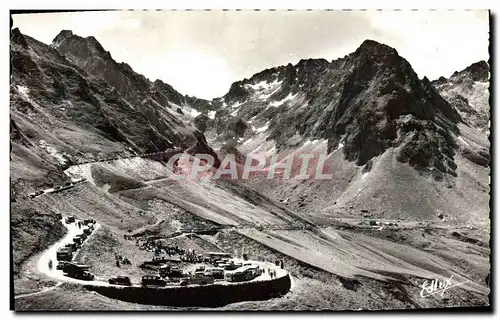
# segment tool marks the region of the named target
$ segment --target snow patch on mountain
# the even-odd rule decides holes
[[[245,87],[254,90],[261,90],[268,86],[269,85],[267,81],[261,81],[255,84],[246,84]]]
[[[28,88],[24,86],[18,85],[17,88],[19,92],[23,97],[27,99],[28,98],[29,90]]]
[[[270,106],[274,107],[278,107],[293,100],[298,94],[291,95],[293,94],[291,93],[289,93],[285,98],[279,101],[275,101],[270,103]]]
[[[202,113],[198,111],[193,108],[189,108],[190,110],[189,109],[189,114],[193,117],[195,117],[199,115],[200,114]]]
[[[280,89],[280,85],[278,85],[276,86],[270,90],[266,90],[266,93],[261,94],[258,98],[258,99],[262,100],[266,100],[268,99],[275,93]]]

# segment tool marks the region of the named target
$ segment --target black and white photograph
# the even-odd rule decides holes
[[[492,271],[491,133],[492,59],[490,48],[492,12],[488,10],[263,10],[121,10],[10,11],[9,52],[10,56],[9,101],[10,135],[10,245],[11,309],[17,313],[32,311],[165,311],[190,312],[237,311],[349,311],[353,312],[446,310],[491,311]]]

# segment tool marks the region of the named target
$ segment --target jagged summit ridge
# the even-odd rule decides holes
[[[398,55],[398,54],[397,50],[389,46],[370,39],[368,39],[362,42],[362,43],[355,52],[359,53],[360,52],[362,51],[370,53],[376,56],[391,55]]]
[[[128,64],[115,62],[109,53],[103,49],[94,37],[81,38],[68,30],[61,31],[54,41],[59,46],[50,46],[22,34],[16,28],[12,32],[11,47],[12,74],[11,95],[11,118],[13,127],[18,128],[21,143],[30,148],[41,143],[57,151],[58,159],[64,159],[64,164],[95,157],[100,157],[109,153],[126,155],[132,152],[138,153],[165,150],[172,147],[187,148],[197,144],[213,153],[200,136],[192,133],[193,129],[188,121],[179,119],[179,114],[170,107],[177,102],[170,98],[177,92],[165,83],[162,89],[157,88],[143,76],[134,72]],[[68,132],[61,134],[66,128],[72,128]]]
[[[149,108],[153,108],[158,103],[166,108],[173,106],[194,105],[202,109],[211,109],[209,101],[192,97],[188,97],[179,93],[171,86],[160,80],[151,81],[143,75],[135,72],[131,66],[125,62],[118,62],[113,59],[109,51],[105,50],[95,37],[92,36],[84,38],[74,34],[68,30],[63,30],[54,38],[53,45],[59,52],[73,63],[92,75],[103,79],[109,84],[117,89],[117,91],[135,104],[142,105],[147,104]]]
[[[281,66],[265,70],[247,79],[234,83],[228,93],[221,100],[223,105],[227,105],[216,116],[215,124],[219,133],[220,127],[234,122],[231,118],[260,123],[266,130],[266,141],[275,140],[278,150],[287,148],[290,141],[296,141],[298,137],[309,140],[324,139],[328,141],[328,153],[338,149],[341,141],[345,158],[362,166],[389,148],[399,148],[401,152],[397,159],[418,168],[435,167],[440,171],[454,173],[453,155],[455,146],[449,136],[451,132],[457,132],[456,123],[461,121],[460,115],[437,92],[428,79],[420,80],[408,61],[399,55],[395,49],[372,40],[366,40],[352,53],[342,58],[329,62],[323,59],[305,59],[294,65]],[[240,136],[237,132],[229,135]]]
[[[488,131],[489,127],[490,112],[489,97],[489,81],[490,75],[489,66],[484,60],[474,63],[462,70],[455,72],[448,78],[441,77],[431,83],[442,97],[446,99],[458,112],[467,124],[483,131]]]

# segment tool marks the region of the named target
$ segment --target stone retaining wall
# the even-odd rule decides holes
[[[98,293],[111,298],[129,302],[144,304],[183,307],[220,307],[232,303],[244,301],[251,301],[266,300],[272,298],[281,296],[287,293],[291,286],[291,281],[288,272],[285,276],[271,280],[240,283],[234,283],[226,285],[218,284],[204,286],[182,287],[122,287],[112,286],[108,287],[100,286],[86,285],[85,287]]]

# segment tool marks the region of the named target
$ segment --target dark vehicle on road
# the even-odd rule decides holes
[[[249,265],[251,266],[245,266],[241,267],[234,271],[225,273],[225,280],[229,282],[237,282],[248,281],[252,280],[261,274],[261,271],[259,267],[254,265]]]
[[[158,276],[143,276],[141,282],[142,286],[164,286],[166,285],[166,281],[162,279]]]
[[[178,267],[166,265],[162,265],[161,267],[160,265],[159,273],[160,277],[179,278],[183,277],[184,276],[182,270]]]
[[[71,251],[74,252],[78,249],[78,245],[74,243],[70,243],[65,245],[66,248],[70,248]]]
[[[211,276],[215,279],[224,279],[224,269],[220,268],[210,268],[205,270],[205,274]]]
[[[81,237],[77,236],[78,237],[74,237],[73,240],[76,244],[81,245],[83,241],[82,241]]]
[[[31,198],[34,198],[44,193],[44,190],[40,190],[29,194],[27,195]]]
[[[108,283],[113,284],[127,286],[131,286],[132,284],[130,278],[126,276],[117,276],[117,277],[109,279]]]
[[[56,192],[68,189],[73,188],[73,184],[70,182],[64,184],[63,185],[57,186],[53,188],[54,192]]]
[[[71,261],[73,257],[72,250],[69,248],[64,247],[57,250],[56,256],[58,261]]]
[[[202,285],[213,284],[215,279],[211,276],[204,274],[196,274],[195,272],[195,276],[183,278],[179,281],[181,286],[185,286],[195,284]]]
[[[184,275],[181,269],[177,267],[172,267],[167,275],[172,278],[180,278]]]
[[[71,277],[76,279],[89,281],[94,280],[95,276],[93,274],[88,271],[69,271],[71,272],[67,272],[67,276]]]
[[[62,266],[62,268],[63,272],[67,273],[71,273],[87,271],[90,267],[87,265],[70,262],[65,262]]]
[[[66,224],[72,223],[75,222],[75,218],[74,216],[70,216],[66,218]]]
[[[92,224],[90,223],[94,224],[97,222],[93,219],[84,219],[83,222],[85,225]]]
[[[67,263],[68,262],[62,261],[60,261],[56,267],[56,270],[63,270],[65,267]]]
[[[229,263],[229,264],[224,266],[224,269],[228,271],[236,270],[237,269],[241,267],[242,267],[242,263],[231,263],[233,262]]]
[[[171,267],[168,265],[162,265],[161,267],[160,265],[159,272],[159,276],[163,278],[163,277],[167,277],[171,270]]]

